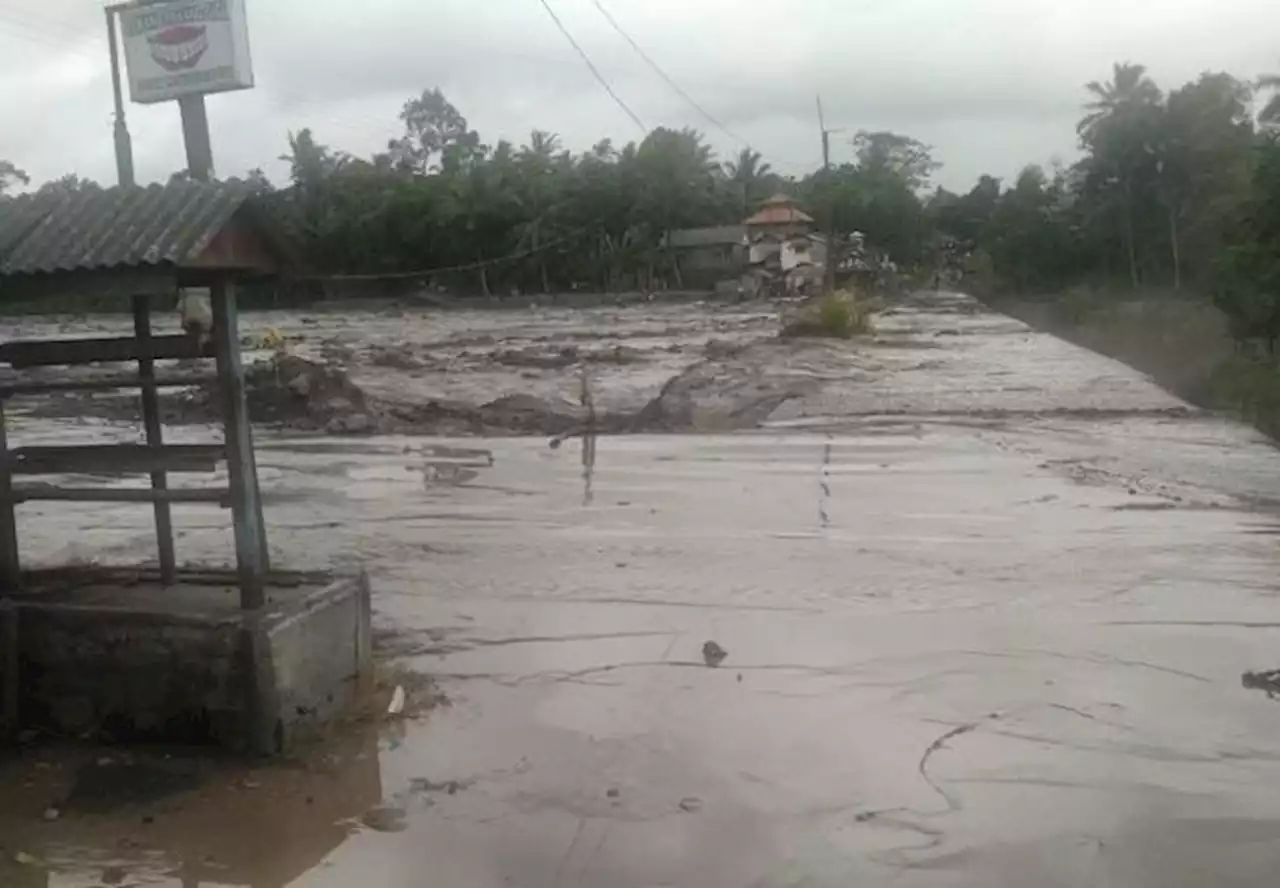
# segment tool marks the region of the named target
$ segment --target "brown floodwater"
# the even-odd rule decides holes
[[[1280,879],[1280,706],[1240,676],[1280,666],[1278,601],[1280,454],[1254,430],[1189,408],[1134,371],[952,296],[921,297],[880,319],[878,342],[777,344],[759,307],[669,306],[595,312],[463,313],[417,319],[272,317],[270,324],[326,336],[453,340],[492,336],[489,351],[599,337],[599,349],[632,344],[649,325],[664,357],[606,366],[601,385],[630,410],[650,401],[673,374],[688,374],[687,407],[707,434],[603,436],[550,449],[545,438],[307,437],[263,430],[259,457],[275,563],[297,567],[369,568],[383,665],[432,675],[449,702],[408,720],[364,723],[295,761],[260,767],[179,751],[29,746],[0,765],[0,885],[34,888],[116,885],[214,888],[713,886],[1272,886]],[[22,547],[33,563],[152,558],[150,512],[137,507],[28,505],[21,510]],[[541,384],[540,395],[574,397],[578,371],[565,367],[478,370],[449,396],[481,401]],[[221,512],[175,507],[180,559],[225,562],[231,539]],[[137,434],[125,423],[18,415],[17,443]],[[401,371],[353,358],[353,378],[390,387]],[[747,349],[703,363],[708,338],[732,339]],[[419,377],[423,392],[446,386],[444,370]],[[715,668],[703,656],[708,640],[727,652]]]

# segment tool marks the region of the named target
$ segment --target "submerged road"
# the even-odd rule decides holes
[[[778,407],[760,429],[736,434],[602,437],[586,461],[576,440],[553,452],[543,440],[266,440],[260,458],[278,556],[370,566],[384,655],[437,678],[451,704],[339,747],[308,767],[217,779],[153,804],[41,822],[42,799],[73,767],[56,760],[0,768],[0,844],[41,861],[0,870],[0,884],[64,888],[104,884],[323,888],[759,886],[1096,886],[1146,888],[1280,884],[1280,703],[1242,685],[1242,672],[1280,667],[1277,545],[1280,455],[1251,429],[1189,409],[1134,371],[955,297],[931,297],[883,318],[878,346],[825,346],[807,368],[823,385]],[[34,514],[23,542],[48,559],[106,551],[134,559],[147,553],[148,515],[109,509],[68,516],[49,508]],[[227,545],[220,515],[182,511],[184,557]],[[708,639],[728,651],[718,668],[702,658]]]

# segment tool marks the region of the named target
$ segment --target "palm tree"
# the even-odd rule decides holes
[[[536,129],[531,132],[528,144],[521,148],[517,159],[521,173],[522,194],[524,207],[530,218],[522,227],[522,243],[527,237],[530,249],[535,256],[533,262],[543,294],[551,291],[546,259],[540,252],[544,232],[552,225],[547,217],[551,214],[550,197],[555,188],[552,179],[556,170],[554,160],[560,148],[560,141],[557,135]]]
[[[1134,228],[1134,177],[1141,164],[1152,162],[1153,148],[1149,140],[1152,124],[1157,121],[1163,97],[1159,87],[1147,76],[1145,66],[1128,63],[1116,63],[1113,68],[1113,77],[1110,83],[1091,82],[1085,86],[1092,99],[1085,104],[1086,114],[1077,127],[1082,143],[1091,153],[1091,162],[1119,187],[1123,232],[1131,283],[1136,289],[1140,284]]]
[[[1257,89],[1270,93],[1270,97],[1259,114],[1259,123],[1266,127],[1280,127],[1280,74],[1269,74],[1258,77]]]
[[[762,192],[762,184],[773,175],[769,163],[762,163],[762,155],[749,147],[744,147],[739,153],[736,159],[728,161],[723,165],[726,178],[735,185],[740,197],[742,212],[744,216],[758,194]]]
[[[350,163],[352,157],[344,152],[332,150],[328,147],[315,141],[311,128],[304,128],[296,133],[288,132],[289,153],[280,155],[279,159],[290,164],[290,177],[295,184],[304,188],[313,188],[321,182],[339,172]]]
[[[1086,87],[1092,98],[1085,106],[1087,113],[1077,126],[1078,133],[1086,142],[1096,138],[1100,130],[1108,121],[1113,120],[1138,107],[1158,104],[1162,96],[1158,87],[1147,75],[1145,66],[1131,63],[1114,63],[1113,78],[1110,83],[1090,82]]]

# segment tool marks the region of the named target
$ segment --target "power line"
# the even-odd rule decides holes
[[[339,274],[305,276],[306,280],[343,280],[348,281],[371,280],[397,280],[426,277],[439,274],[475,270],[504,264],[537,255],[577,239],[590,230],[596,227],[601,223],[597,220],[537,247],[515,252],[501,257],[456,265],[402,272]]]
[[[729,130],[695,100],[640,46],[603,5],[599,0],[590,0],[595,7],[619,35],[623,37],[644,62],[656,72],[678,95],[714,126],[730,138],[750,147],[746,140]]]
[[[541,5],[552,19],[562,34],[569,42],[607,93],[643,132],[647,133],[648,129],[640,119],[618,95],[594,64],[586,53],[567,29],[547,0],[540,0]]]
[[[642,60],[671,87],[674,92],[717,129],[731,139],[749,149],[754,150],[750,142],[728,128],[698,102],[671,77],[638,43],[604,6],[601,0],[590,0],[610,25],[631,47]],[[809,165],[772,157],[775,163],[807,170]]]

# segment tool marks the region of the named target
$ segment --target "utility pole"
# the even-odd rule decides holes
[[[118,185],[129,188],[135,184],[135,178],[131,138],[126,124],[122,92],[120,67],[115,24],[116,14],[122,5],[118,4],[105,7],[114,104],[114,120],[113,133]]]
[[[824,267],[824,280],[823,289],[824,293],[834,292],[835,288],[836,269],[839,259],[839,251],[837,247],[837,235],[835,229],[835,201],[824,196],[824,223],[827,239]],[[830,154],[830,136],[833,131],[826,128],[821,99],[818,95],[817,100],[817,108],[822,150],[824,177],[824,188],[829,196],[832,192]]]

